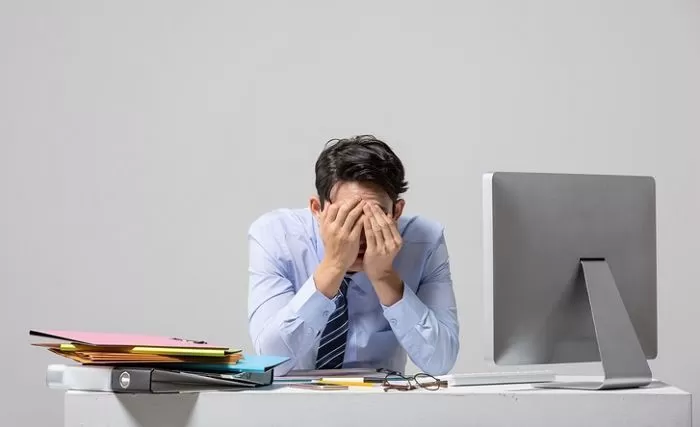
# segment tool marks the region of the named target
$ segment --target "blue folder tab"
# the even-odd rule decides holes
[[[289,357],[271,356],[248,355],[244,355],[244,357],[234,364],[216,363],[209,364],[193,363],[189,363],[177,364],[176,369],[185,370],[215,372],[241,372],[262,373],[283,363],[289,360]]]

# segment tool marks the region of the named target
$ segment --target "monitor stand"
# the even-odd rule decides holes
[[[534,385],[534,387],[597,390],[644,387],[652,382],[651,371],[635,330],[620,295],[608,263],[605,259],[581,259],[580,263],[583,273],[604,375],[603,381],[585,382],[554,382]]]

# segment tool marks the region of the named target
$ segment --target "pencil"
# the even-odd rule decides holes
[[[317,382],[324,384],[333,385],[337,385],[351,387],[359,386],[362,387],[372,387],[376,384],[358,381],[354,381],[350,380],[351,381],[340,379],[336,380],[332,378],[322,378]]]

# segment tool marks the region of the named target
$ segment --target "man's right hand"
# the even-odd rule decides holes
[[[330,298],[337,294],[340,283],[347,270],[356,260],[360,244],[360,239],[363,227],[363,222],[359,220],[363,214],[365,202],[358,197],[339,204],[328,204],[319,216],[320,232],[324,245],[324,258],[315,273],[314,277],[318,289],[325,295]]]

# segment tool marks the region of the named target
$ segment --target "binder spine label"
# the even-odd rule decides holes
[[[128,393],[139,392],[152,392],[151,387],[151,379],[152,369],[120,369],[116,368],[112,371],[111,386],[114,393],[124,392]]]

